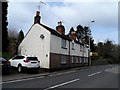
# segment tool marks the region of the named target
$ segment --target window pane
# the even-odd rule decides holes
[[[28,57],[25,59],[30,60],[38,60],[37,57]]]
[[[74,43],[72,43],[72,49],[74,49]]]
[[[80,62],[78,61],[78,57],[76,57],[76,63]]]
[[[17,56],[12,59],[23,59],[25,57],[23,56]]]
[[[61,47],[66,48],[66,40],[65,39],[61,39]]]
[[[74,63],[73,56],[71,58],[71,63]]]
[[[66,57],[67,56],[63,55],[61,57],[61,64],[66,64]]]

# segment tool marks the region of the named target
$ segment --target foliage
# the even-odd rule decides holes
[[[19,34],[17,38],[18,44],[20,44],[24,38],[24,34],[22,30],[19,32]]]
[[[9,60],[12,56],[10,52],[4,52],[2,53],[2,57],[3,57],[8,60],[8,58]]]
[[[8,40],[8,33],[7,28],[8,24],[7,19],[7,13],[8,3],[6,2],[2,2],[2,50],[3,52],[8,51],[8,43],[9,45]]]
[[[120,55],[118,53],[118,49],[119,47],[117,45],[113,44],[114,43],[110,40],[106,40],[104,43],[100,42],[97,44],[97,51],[99,55],[100,58],[104,58],[107,59],[108,64],[109,63],[117,63],[120,61],[118,59]]]
[[[19,45],[22,41],[24,37],[24,34],[22,30],[18,33],[20,34],[18,34],[17,30],[9,30],[9,35],[8,33],[9,37],[8,35],[9,45],[8,49],[9,47],[8,52],[11,52],[10,53],[10,55],[9,54],[9,53],[8,54],[4,54],[10,56],[13,56],[17,54],[18,52],[18,47]]]

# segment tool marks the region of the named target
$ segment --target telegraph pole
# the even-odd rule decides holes
[[[91,43],[91,35],[90,24],[96,21],[91,21],[91,23],[90,21],[88,25],[89,31],[89,51],[88,55],[89,55],[88,65],[91,66],[92,64],[90,53],[91,51],[90,43],[91,45],[90,41]]]

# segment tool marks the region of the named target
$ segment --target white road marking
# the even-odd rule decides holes
[[[22,79],[10,81],[0,83],[0,84],[13,83],[17,82],[30,80],[40,78],[38,79],[43,78],[45,77],[43,76],[39,77],[32,78]]]
[[[58,75],[62,75],[62,73],[57,73],[56,76]]]
[[[118,74],[119,73],[119,69],[118,68],[120,67],[117,66],[115,67],[109,68],[105,70],[106,72],[117,73]]]
[[[54,76],[54,74],[52,75],[48,75],[50,76]]]
[[[100,72],[102,71],[98,72],[88,75],[88,77],[90,77],[97,74],[102,73]]]
[[[72,73],[77,71],[71,71],[67,72],[63,73],[63,74],[67,74]]]
[[[55,76],[67,74],[72,73],[77,71],[68,71],[70,72],[59,73],[48,75],[51,76]]]
[[[110,67],[114,65],[108,65]]]
[[[104,71],[109,71],[111,69],[107,69]]]
[[[53,86],[48,88],[44,89],[45,90],[53,89],[61,86],[69,84],[80,80],[79,78],[77,79],[75,79],[64,83]]]

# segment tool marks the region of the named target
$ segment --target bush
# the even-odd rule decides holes
[[[7,58],[5,59],[9,59],[13,56],[8,52],[2,52],[2,57]]]

